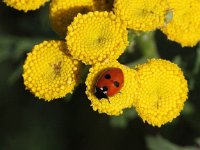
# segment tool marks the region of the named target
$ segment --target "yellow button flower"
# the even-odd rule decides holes
[[[65,37],[66,35],[67,30],[67,26],[72,22],[74,17],[77,16],[78,13],[82,13],[83,14],[93,10],[94,4],[93,0],[52,0],[52,1],[50,4],[50,11],[49,13],[51,25],[55,32],[57,32],[60,36]]]
[[[137,84],[137,80],[136,71],[118,63],[116,60],[112,61],[106,60],[105,62],[96,64],[90,68],[89,73],[86,80],[86,87],[87,85],[86,92],[88,98],[91,102],[91,105],[94,111],[98,111],[100,113],[105,113],[109,115],[119,115],[123,113],[123,109],[131,107],[135,101],[135,93],[136,95],[138,85]],[[116,94],[111,97],[99,99],[95,96],[95,86],[97,81],[102,74],[105,70],[109,69],[110,68],[119,68],[122,70],[124,77],[124,84],[121,90]]]
[[[68,33],[66,39],[68,48],[72,56],[77,59],[80,60],[86,64],[94,64],[102,61],[108,58],[113,59],[117,59],[123,52],[128,44],[126,25],[118,18],[111,12],[110,13],[106,12],[90,12],[87,14],[83,15],[79,14],[68,28]]]
[[[181,70],[177,65],[165,60],[159,59],[152,59],[145,64],[137,66],[136,71],[137,69],[138,81],[138,89],[137,100],[135,104],[136,110],[141,118],[145,121],[154,126],[158,126],[159,127],[164,124],[171,121],[178,116],[183,108],[185,102],[187,98],[188,88],[187,83]]]
[[[30,90],[35,96],[44,99],[48,101],[58,98],[64,97],[67,93],[71,93],[76,85],[78,84],[79,80],[81,63],[76,60],[72,59],[70,55],[65,52],[67,52],[65,42],[61,41],[55,41],[51,40],[53,41],[45,41],[39,44],[34,46],[33,50],[29,53],[24,65],[24,70],[23,74],[24,82],[26,89]]]
[[[200,40],[200,10],[200,1],[198,0],[169,0],[170,9],[173,10],[173,17],[171,22],[164,27],[162,29],[163,33],[165,33],[170,40],[175,41],[179,43],[184,47],[185,46],[193,46],[197,44]]]
[[[23,10],[25,12],[32,10],[36,10],[37,9],[43,5],[45,5],[43,4],[47,2],[50,0],[3,0],[3,2],[4,2],[9,6],[14,8],[18,10]]]
[[[167,0],[115,0],[114,5],[114,11],[116,15],[117,16],[118,16],[123,20],[127,21],[128,25],[128,29],[129,28],[139,31],[148,31],[153,30],[160,27],[164,25],[165,21],[165,16],[168,9]]]

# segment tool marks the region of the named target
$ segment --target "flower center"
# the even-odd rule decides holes
[[[53,68],[54,72],[56,75],[60,75],[61,69],[61,63],[63,62],[59,61],[58,64],[53,64]]]

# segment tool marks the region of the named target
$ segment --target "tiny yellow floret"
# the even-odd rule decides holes
[[[68,28],[68,33],[66,39],[68,48],[72,56],[77,59],[80,60],[86,64],[93,64],[104,61],[106,59],[116,59],[123,53],[125,49],[128,44],[128,32],[126,29],[126,24],[125,24],[111,12],[100,12],[94,11],[96,12],[90,12],[87,14],[83,15],[79,14]]]
[[[66,53],[67,51],[66,47],[65,42],[61,41],[55,41],[51,40],[53,41],[45,41],[39,44],[34,46],[32,52],[28,53],[24,66],[23,65],[24,70],[23,74],[24,82],[26,89],[30,90],[36,97],[41,98],[48,101],[59,98],[63,97],[67,94],[72,92],[75,86],[79,83],[80,75],[80,70],[81,64],[79,61],[75,60],[69,55]]]
[[[133,104],[136,100],[135,95],[137,91],[138,87],[137,82],[137,78],[136,71],[127,67],[127,66],[122,65],[115,60],[111,61],[112,60],[106,60],[105,62],[96,64],[90,68],[89,73],[86,80],[86,93],[88,97],[88,98],[91,102],[91,105],[94,111],[98,111],[100,113],[105,113],[109,115],[119,115],[123,113],[123,109],[132,107]],[[99,77],[105,70],[111,68],[119,68],[123,71],[124,77],[124,84],[122,88],[118,93],[111,97],[99,99],[95,96],[95,87],[96,83],[99,78]]]
[[[115,0],[114,3],[114,11],[116,15],[117,16],[128,23],[128,28],[138,31],[150,31],[163,26],[165,22],[165,16],[167,12],[168,9],[167,0]]]
[[[37,9],[43,5],[50,0],[3,0],[3,3],[4,1],[7,5],[8,6],[12,7],[18,10],[21,10],[25,12],[32,10],[36,10]]]
[[[151,59],[145,64],[140,65],[136,67],[138,78],[138,86],[137,100],[134,105],[138,114],[142,118],[144,122],[146,121],[151,125],[160,127],[162,125],[172,121],[172,120],[178,116],[183,108],[185,102],[187,98],[188,88],[187,82],[184,77],[183,73],[179,67],[175,64],[169,61],[164,60],[160,59]]]
[[[52,1],[50,4],[50,9],[49,16],[52,28],[53,28],[53,30],[61,36],[64,37],[66,36],[67,28],[73,20],[75,16],[77,16],[78,13],[84,14],[90,11],[93,11],[94,9],[94,4],[93,0],[52,0]]]
[[[180,43],[183,47],[188,46],[190,46],[191,47],[196,45],[200,40],[200,1],[198,0],[169,0],[169,4],[170,8],[173,12],[173,17],[170,23],[169,23],[164,27],[162,28],[162,32],[167,35],[168,39]]]

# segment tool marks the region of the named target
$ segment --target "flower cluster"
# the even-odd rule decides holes
[[[171,40],[181,44],[183,46],[195,46],[200,40],[200,11],[198,11],[200,8],[200,0],[145,0],[147,1],[139,0],[80,0],[51,0],[50,6],[49,16],[52,27],[61,37],[65,37],[67,32],[67,26],[72,22],[74,17],[79,13],[83,14],[87,13],[91,11],[113,11],[115,15],[126,23],[128,28],[132,29],[132,30],[141,32],[154,30],[159,29]],[[7,5],[19,10],[23,10],[25,12],[37,9],[41,6],[46,2],[50,0],[3,0]]]
[[[63,97],[68,93],[72,93],[74,88],[80,83],[81,64],[91,65],[85,82],[86,86],[86,94],[91,103],[93,110],[110,115],[118,115],[122,114],[125,108],[135,108],[141,118],[145,121],[154,126],[160,126],[171,121],[178,116],[184,105],[187,98],[188,88],[187,83],[181,70],[178,66],[168,61],[160,59],[150,59],[147,63],[139,65],[133,68],[120,64],[117,60],[124,51],[128,45],[128,29],[139,31],[149,31],[158,28],[162,28],[163,32],[172,33],[179,32],[177,27],[178,17],[174,17],[171,19],[167,19],[168,13],[172,7],[174,10],[174,14],[180,17],[179,10],[185,3],[179,3],[174,0],[169,1],[165,0],[149,0],[145,1],[125,0],[111,0],[108,4],[106,0],[52,0],[50,4],[50,10],[49,14],[52,27],[63,39],[58,41],[53,40],[49,41],[45,41],[39,44],[34,46],[33,50],[29,53],[25,62],[23,76],[26,89],[30,90],[36,97],[44,99],[48,101]],[[99,88],[97,84],[104,72],[109,69],[111,70],[114,68],[121,69],[123,80],[122,84],[118,82],[119,77],[115,73],[114,77],[109,74],[103,75],[103,83],[109,84]],[[119,84],[123,86],[118,90],[112,90],[112,96],[107,94],[111,86],[119,87]],[[192,45],[191,43],[184,43],[183,46]],[[101,97],[96,97],[99,89]],[[198,41],[196,36],[190,40]],[[179,28],[182,30],[188,28]],[[7,4],[8,0],[4,0]],[[176,30],[172,29],[174,26]]]

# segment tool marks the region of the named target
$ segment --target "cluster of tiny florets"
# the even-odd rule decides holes
[[[93,64],[104,61],[106,59],[117,59],[124,51],[128,44],[128,32],[126,29],[126,24],[122,24],[124,23],[112,13],[104,12],[99,12],[95,11],[97,12],[91,12],[85,15],[79,14],[78,15],[74,20],[70,26],[68,27],[68,31],[66,39],[68,48],[72,56],[77,59],[80,60],[86,64]]]
[[[30,90],[36,97],[44,99],[49,101],[57,98],[64,97],[67,93],[71,93],[76,85],[77,85],[79,81],[81,63],[76,60],[75,60],[69,55],[67,53],[65,42],[61,41],[45,41],[35,46],[34,45],[33,51],[29,53],[24,65],[24,70],[23,74],[24,82],[26,89]]]
[[[123,20],[127,22],[128,26],[126,27],[139,31],[146,31],[155,30],[155,29],[163,26],[165,22],[165,16],[168,9],[167,0],[141,0],[115,0],[114,5],[114,10],[115,14]]]
[[[4,2],[9,6],[10,6],[18,10],[22,10],[22,11],[26,12],[30,10],[35,10],[42,6],[43,5],[50,0],[3,0],[3,2]]]
[[[73,20],[73,18],[77,16],[78,13],[84,14],[86,13],[94,10],[94,4],[93,0],[52,0],[52,2],[50,4],[50,10],[49,14],[51,25],[55,32],[57,32],[60,36],[65,37],[66,35],[67,30],[67,26],[69,26]]]
[[[188,88],[187,83],[181,70],[177,65],[165,60],[159,59],[153,59],[144,64],[140,65],[136,68],[138,77],[138,91],[137,100],[134,106],[135,106],[136,110],[141,118],[145,121],[154,126],[160,126],[168,122],[170,122],[179,115],[180,111],[183,109],[184,103],[187,98]]]
[[[200,10],[200,1],[198,0],[169,0],[169,6],[172,11],[173,9],[173,17],[170,23],[167,24],[165,28],[164,26],[162,29],[163,33],[165,33],[170,40],[175,41],[179,43],[183,46],[193,46],[197,44],[200,40]]]
[[[135,94],[137,91],[138,84],[137,83],[137,75],[135,70],[131,69],[128,67],[120,64],[119,62],[115,61],[111,61],[107,60],[106,62],[95,64],[89,71],[89,73],[86,80],[86,87],[87,85],[86,93],[88,97],[88,98],[91,102],[91,105],[94,111],[98,111],[100,113],[105,113],[109,115],[117,115],[122,114],[123,110],[123,109],[132,107],[133,104],[136,100]],[[111,97],[108,97],[108,99],[104,98],[100,100],[96,97],[94,93],[95,85],[99,77],[104,70],[110,68],[119,68],[123,71],[124,77],[124,83],[123,87],[120,92],[119,92],[115,95]]]
[[[62,37],[66,37],[67,30],[67,26],[69,26],[78,13],[85,14],[89,12],[102,11],[113,12],[117,18],[121,20],[126,23],[126,27],[135,31],[151,31],[157,29],[161,29],[167,36],[171,40],[181,44],[183,46],[195,46],[200,40],[200,29],[199,31],[200,23],[200,1],[198,0],[148,0],[144,1],[132,0],[75,0],[52,0],[50,4],[50,10],[49,15],[51,25],[53,29],[56,33]],[[37,9],[41,6],[46,2],[51,0],[3,0],[7,5],[19,10],[28,11]]]
[[[167,35],[169,39],[179,42],[184,46],[193,46],[199,41],[200,37],[199,26],[200,28],[199,14],[200,2],[197,0],[177,0],[148,0],[144,1],[128,0],[69,0],[52,0],[50,4],[50,9],[49,16],[52,27],[61,37],[65,37],[65,41],[57,40],[46,41],[34,46],[33,50],[27,56],[23,69],[23,76],[26,89],[31,91],[37,97],[48,101],[66,96],[66,94],[71,93],[80,81],[82,62],[88,65],[92,65],[90,69],[85,82],[86,86],[86,94],[91,103],[93,110],[110,115],[118,115],[122,114],[124,109],[132,107],[136,107],[136,111],[143,120],[154,126],[160,126],[171,121],[178,116],[184,105],[187,98],[188,86],[181,69],[176,65],[168,61],[160,59],[153,59],[144,64],[140,65],[133,69],[121,64],[116,60],[124,51],[128,44],[128,28],[138,31],[148,31],[160,28]],[[97,98],[95,91],[95,87],[100,76],[103,72],[110,68],[120,68],[123,73],[123,85],[113,96],[105,95],[109,98]],[[49,0],[3,0],[6,4],[19,10],[27,11],[36,9]],[[173,16],[169,19],[168,17],[172,11]]]

